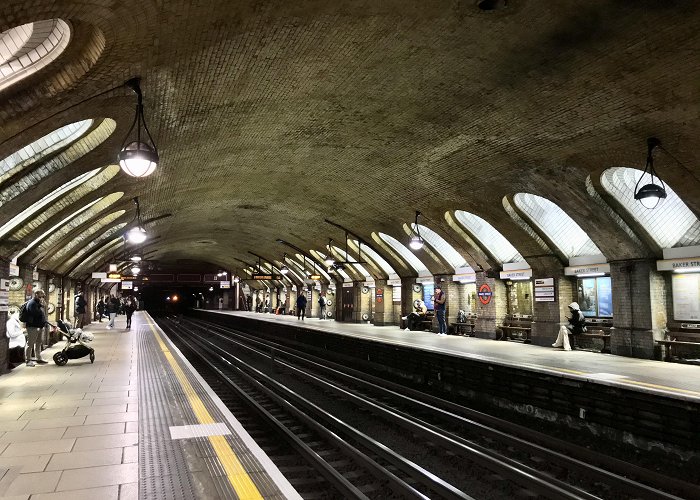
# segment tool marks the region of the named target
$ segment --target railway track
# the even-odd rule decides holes
[[[252,412],[270,425],[297,454],[297,458],[266,443],[270,431],[257,431],[251,418],[251,432],[303,496],[310,498],[341,496],[352,498],[404,497],[409,498],[513,498],[641,498],[656,499],[695,498],[696,486],[591,451],[493,417],[348,368],[334,362],[267,340],[206,322],[182,319],[158,321],[237,416]],[[295,485],[294,473],[299,471],[300,483]]]

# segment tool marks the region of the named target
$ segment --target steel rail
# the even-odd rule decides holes
[[[336,434],[322,425],[307,413],[294,406],[287,398],[303,404],[305,400],[292,391],[268,377],[263,373],[205,339],[190,339],[196,344],[214,356],[217,350],[221,352],[218,357],[232,369],[237,371],[245,380],[303,422],[323,436],[332,443],[345,451],[367,467],[375,477],[387,481],[394,491],[406,496],[428,500],[426,496],[398,477]],[[452,494],[444,497],[462,500],[474,500],[453,487]],[[259,379],[265,380],[284,392],[286,397],[281,396],[265,385],[261,383]],[[193,351],[211,367],[211,362],[205,358],[197,351]],[[216,373],[223,377],[227,377],[221,370],[215,367]],[[253,372],[255,377],[246,372],[241,366]],[[381,456],[381,451],[369,447],[374,452]],[[344,424],[349,431],[360,432]],[[391,455],[393,451],[386,449],[383,453]],[[313,409],[313,403],[306,410]],[[182,336],[178,336],[182,342]]]
[[[220,381],[236,394],[259,415],[286,438],[291,445],[295,449],[328,481],[342,493],[350,498],[355,498],[361,500],[368,500],[368,498],[297,436],[249,395],[246,391],[228,377],[198,350],[192,347],[192,344],[176,331],[174,327],[170,326],[162,329],[176,336],[179,341],[214,373]]]
[[[308,380],[355,402],[361,406],[374,411],[394,423],[399,425],[417,435],[423,436],[455,453],[466,457],[482,466],[513,480],[522,486],[552,499],[596,500],[598,497],[526,465],[480,445],[468,441],[458,436],[448,433],[438,427],[377,402],[358,395],[337,386],[329,381],[282,361],[276,359],[275,361]],[[271,355],[223,336],[224,340],[235,343],[239,347],[251,350],[267,359]]]
[[[196,342],[209,344],[210,348],[202,346],[210,352],[219,351],[220,357],[245,377],[251,383],[267,393],[271,397],[293,410],[299,411],[281,396],[271,392],[269,388],[261,383],[261,378],[289,398],[315,414],[318,418],[333,423],[334,427],[349,435],[376,454],[380,456],[402,471],[431,489],[440,493],[443,498],[466,500],[473,500],[468,495],[423,468],[399,455],[392,450],[344,422],[270,377],[261,371],[228,352],[207,339],[197,339]],[[328,429],[324,427],[305,413],[301,411],[298,416],[308,422],[310,426],[328,433]],[[374,467],[383,475],[395,476],[384,467],[367,457],[367,465]],[[411,492],[423,498],[422,494],[397,477],[398,484],[405,492]],[[358,451],[361,457],[367,456]]]
[[[538,453],[557,463],[566,463],[581,470],[586,470],[591,476],[601,476],[614,485],[633,492],[645,498],[674,500],[680,498],[649,485],[630,479],[627,475],[645,478],[655,484],[663,484],[690,497],[697,495],[699,488],[690,484],[629,463],[543,434],[519,425],[511,423],[421,392],[312,355],[270,340],[264,342],[243,332],[233,330],[205,321],[207,325],[230,334],[237,335],[269,348],[273,343],[280,353],[291,351],[287,355],[306,363],[313,363],[323,370],[332,370],[335,375],[346,379],[350,378],[357,383],[369,384],[375,390],[406,400],[411,404],[419,404],[426,410],[436,413],[441,413],[443,418],[461,419],[461,423],[476,427],[481,433],[485,433],[516,446],[523,451]],[[492,428],[494,424],[513,433],[508,434],[502,430]],[[490,422],[488,426],[477,420]],[[411,397],[397,392],[409,393]],[[446,408],[435,408],[436,404]],[[218,334],[226,339],[227,335]],[[521,438],[511,434],[520,434]],[[594,461],[598,466],[590,465]]]

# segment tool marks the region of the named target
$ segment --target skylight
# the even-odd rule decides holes
[[[407,263],[421,276],[427,276],[431,275],[427,268],[412,252],[396,239],[384,233],[377,233],[380,238],[388,245]]]
[[[481,245],[490,252],[493,256],[500,264],[514,262],[519,262],[525,260],[511,243],[497,230],[492,225],[482,218],[466,211],[456,210],[455,215],[458,222],[462,224]]]

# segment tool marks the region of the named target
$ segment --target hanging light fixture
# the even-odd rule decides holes
[[[133,200],[136,206],[136,213],[134,219],[137,223],[137,225],[129,230],[126,234],[126,238],[130,243],[135,244],[140,244],[144,242],[147,238],[147,234],[144,228],[141,220],[140,207],[138,197],[135,197]]]
[[[647,139],[647,156],[645,168],[643,173],[640,177],[635,186],[634,199],[639,201],[646,209],[655,209],[661,201],[667,197],[665,185],[656,173],[653,164],[653,153],[656,147],[661,145],[660,139],[652,138]],[[651,182],[640,187],[638,186],[648,172],[651,177]],[[655,183],[654,180],[655,177],[661,185]]]
[[[333,240],[329,238],[328,249],[328,254],[324,261],[325,264],[329,267],[333,265],[335,261],[334,260],[331,255],[331,248]]]
[[[143,99],[140,87],[140,78],[136,77],[126,82],[125,85],[132,89],[136,93],[137,97],[136,115],[132,124],[123,142],[121,150],[118,155],[119,164],[123,171],[132,177],[145,177],[153,173],[157,166],[159,161],[159,157],[156,145],[147,127],[143,113]],[[136,127],[136,141],[130,141],[130,138],[135,127]],[[145,133],[143,137],[141,132],[142,126]],[[141,140],[147,138],[147,142]]]
[[[415,220],[415,231],[409,242],[409,247],[413,250],[419,250],[424,246],[424,241],[420,234],[418,223],[418,219],[421,214],[421,211],[416,211]]]
[[[134,276],[135,275],[139,274],[141,270],[139,266],[135,265],[131,268],[131,271]]]
[[[283,256],[282,265],[280,269],[281,274],[285,275],[288,274],[289,270],[289,269],[286,265],[286,255],[287,257],[286,251]]]
[[[130,258],[131,261],[136,262],[140,262],[142,259],[142,257],[138,255],[132,255]]]

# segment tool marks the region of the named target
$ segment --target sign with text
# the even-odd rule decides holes
[[[684,270],[689,270],[696,271],[700,270],[700,257],[693,258],[662,260],[657,261],[657,271],[677,271],[681,272]]]
[[[570,267],[565,267],[564,269],[565,275],[570,276],[581,276],[599,274],[610,274],[610,264],[595,264],[593,265],[586,265]]]
[[[107,277],[107,273],[103,272],[93,272],[91,276],[94,279],[106,279]]]
[[[540,278],[534,280],[534,302],[556,302],[555,295],[554,278]]]
[[[382,298],[384,297],[383,288],[376,288],[375,291],[375,298],[377,303],[382,303],[384,299]]]
[[[18,276],[19,276],[20,272],[19,266],[15,264],[10,264],[9,267],[9,274],[11,277]]]
[[[229,289],[231,288],[231,284],[230,280],[219,281],[219,285],[221,289]]]
[[[500,278],[503,279],[515,280],[524,279],[528,279],[532,277],[532,269],[522,269],[524,270],[502,271],[500,273]]]
[[[317,281],[321,280],[321,275],[317,274],[316,274],[309,276],[309,279],[312,280]]]
[[[481,303],[485,305],[489,304],[492,298],[493,294],[492,290],[488,284],[484,283],[479,288],[477,295]]]
[[[121,284],[121,289],[124,290],[132,290],[133,288],[133,282],[131,281],[123,281]]]
[[[281,276],[276,274],[253,274],[251,278],[251,279],[256,280],[281,280]]]
[[[110,279],[121,280],[122,277],[120,273],[109,273],[106,277]]]

